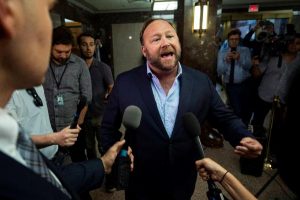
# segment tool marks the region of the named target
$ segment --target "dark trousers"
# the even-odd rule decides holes
[[[251,113],[251,108],[249,107],[250,103],[250,97],[251,91],[249,86],[250,82],[249,80],[246,80],[241,83],[233,84],[227,83],[226,86],[226,90],[229,102],[230,105],[233,110],[237,116],[239,116],[245,124],[246,125],[248,125],[252,112]]]
[[[100,117],[86,118],[85,120],[82,129],[85,135],[85,140],[87,153],[87,157],[88,159],[92,159],[97,158],[97,149],[102,156],[103,152],[100,142],[101,140],[100,127],[102,120],[102,116],[98,116]],[[96,146],[96,138],[97,140],[97,147]]]

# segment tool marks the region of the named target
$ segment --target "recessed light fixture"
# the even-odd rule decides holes
[[[177,10],[178,4],[178,2],[176,1],[155,1],[153,4],[153,11],[164,11]]]

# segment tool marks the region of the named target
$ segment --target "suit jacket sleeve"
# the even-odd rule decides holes
[[[97,188],[101,186],[104,179],[104,175],[105,175],[102,161],[99,159],[92,159],[94,160],[90,160],[82,162],[76,163],[72,163],[63,167],[61,170],[62,179],[75,191],[78,193],[81,193],[89,191]]]
[[[119,129],[121,125],[122,114],[120,109],[119,108],[119,99],[118,101],[119,96],[118,94],[120,89],[119,78],[118,76],[116,80],[116,81],[108,100],[108,103],[105,110],[103,117],[101,128],[101,141],[102,147],[105,153],[116,141],[118,141],[119,140],[122,134],[119,130]]]
[[[233,112],[233,111],[226,107],[221,99],[214,86],[212,82],[208,79],[208,83],[210,90],[211,97],[210,100],[210,108],[208,114],[208,120],[216,127],[217,127],[224,136],[226,140],[230,142],[231,145],[235,147],[235,146],[239,144],[240,140],[245,137],[253,137],[253,135],[248,131],[246,126],[244,124],[241,119],[236,116]]]

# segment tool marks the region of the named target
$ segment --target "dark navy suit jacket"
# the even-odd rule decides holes
[[[10,157],[1,152],[0,153],[0,200],[18,200],[16,199],[24,200],[62,200],[69,199],[61,190],[40,176],[35,173],[30,169],[24,166]],[[76,163],[64,166],[63,169],[57,170],[56,166],[53,166],[44,156],[44,159],[48,167],[57,177],[72,197],[72,199],[79,199],[77,193],[91,190],[99,187],[102,183],[104,176],[103,166],[100,160],[98,159],[93,160],[80,163]]]
[[[180,78],[180,95],[178,111],[174,127],[171,138],[169,138],[159,114],[151,87],[151,76],[147,75],[146,66],[140,66],[118,76],[108,102],[107,108],[104,114],[101,131],[103,148],[106,150],[120,137],[119,129],[125,108],[130,105],[136,105],[142,110],[142,117],[140,125],[136,130],[128,130],[125,137],[132,149],[135,157],[134,162],[134,170],[131,175],[129,188],[126,194],[131,199],[147,200],[160,199],[171,199],[186,200],[190,199],[194,191],[197,173],[195,166],[195,160],[199,158],[194,141],[183,128],[182,116],[187,112],[191,112],[195,114],[201,124],[208,120],[217,126],[227,140],[235,147],[243,137],[251,135],[241,121],[230,110],[226,108],[207,75],[196,70],[183,66],[182,67],[183,72]]]

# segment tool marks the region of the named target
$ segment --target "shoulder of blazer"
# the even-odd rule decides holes
[[[186,65],[181,65],[182,69],[183,77],[185,77],[189,79],[202,80],[206,80],[206,82],[209,78],[208,75],[202,72],[201,71],[194,68],[185,66]]]
[[[1,152],[0,153],[0,161],[1,165],[0,176],[0,199],[33,199],[54,200],[61,200],[68,199],[60,190],[46,180],[12,158]],[[76,197],[75,195],[75,199],[79,199]]]
[[[66,190],[67,190],[72,197],[72,199],[77,200],[77,199],[79,200],[79,198],[77,194],[72,190],[70,185],[65,182],[59,171],[55,165],[42,154],[41,154],[44,160],[47,165],[47,166],[57,177]]]

